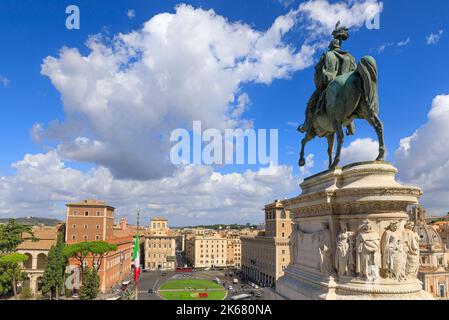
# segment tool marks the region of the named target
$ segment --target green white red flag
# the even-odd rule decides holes
[[[141,270],[140,269],[140,265],[139,240],[139,236],[137,233],[136,237],[136,241],[134,247],[133,255],[134,269],[134,278],[136,285],[138,282],[138,278]]]

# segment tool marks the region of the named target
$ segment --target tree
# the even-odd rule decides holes
[[[77,260],[80,264],[81,272],[83,276],[85,267],[85,262],[88,257],[92,259],[92,266],[98,271],[100,268],[103,260],[106,255],[110,252],[117,250],[117,246],[103,241],[96,241],[94,242],[82,242],[65,246],[63,250],[64,255],[68,258],[73,258]]]
[[[32,230],[32,226],[27,225],[17,224],[15,220],[11,219],[8,223],[4,225],[0,225],[0,252],[5,253],[9,253],[14,252],[19,245],[27,238],[32,240],[37,241],[33,234]],[[30,235],[24,238],[22,234],[28,234]]]
[[[42,293],[50,293],[50,299],[56,298],[57,301],[59,297],[59,292],[63,285],[64,281],[64,275],[65,269],[67,262],[67,258],[64,256],[63,251],[65,245],[60,234],[58,237],[56,244],[52,246],[49,252],[45,269],[42,280]]]
[[[92,268],[86,267],[83,274],[83,279],[79,295],[81,300],[94,300],[97,296],[99,292],[99,284],[100,282],[97,270],[96,268]]]
[[[17,301],[17,283],[25,279],[27,274],[23,272],[21,264],[22,263],[28,260],[28,258],[26,255],[17,253],[5,254],[7,255],[0,256],[0,289],[2,294],[7,294],[12,288],[14,296]]]

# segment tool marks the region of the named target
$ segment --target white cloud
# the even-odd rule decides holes
[[[4,86],[4,87],[8,87],[10,83],[10,81],[7,77],[0,75],[0,84]]]
[[[157,180],[142,181],[120,180],[115,178],[107,168],[100,167],[84,172],[67,167],[54,150],[45,154],[27,155],[12,166],[17,171],[13,176],[0,178],[0,216],[17,216],[34,215],[64,218],[63,203],[88,198],[102,199],[117,207],[120,215],[134,213],[137,208],[143,208],[144,218],[153,215],[166,215],[172,224],[197,224],[200,217],[204,223],[222,222],[241,222],[260,221],[262,217],[260,210],[263,206],[277,198],[282,198],[295,193],[300,178],[293,176],[291,167],[281,166],[273,166],[255,171],[248,170],[241,174],[237,173],[222,174],[214,172],[213,168],[206,166],[187,166],[178,168],[173,177],[164,178]]]
[[[278,1],[282,6],[286,8],[290,6],[295,3],[295,0],[278,0]]]
[[[349,28],[359,28],[365,25],[366,21],[371,21],[376,15],[381,13],[383,9],[383,3],[376,0],[351,0],[332,3],[326,0],[311,0],[301,4],[299,7],[299,11],[303,13],[310,22],[308,29],[312,31],[316,35],[330,35],[334,29],[337,21],[341,21],[342,24]]]
[[[443,30],[439,30],[439,31],[432,33],[426,38],[426,41],[427,45],[433,45],[437,44],[440,40],[441,36],[442,36],[444,31]]]
[[[354,141],[347,147],[342,147],[341,157],[341,161],[340,165],[346,165],[352,163],[368,161],[374,161],[378,157],[379,153],[379,146],[378,141],[375,141],[370,138],[361,138],[363,139],[358,139]]]
[[[130,19],[132,19],[136,16],[135,11],[136,10],[130,9],[127,11],[127,17]]]
[[[243,23],[229,21],[210,10],[195,9],[186,5],[179,5],[174,14],[165,13],[156,15],[146,22],[142,29],[126,34],[118,34],[109,42],[100,35],[91,37],[87,43],[90,52],[84,57],[77,49],[63,47],[58,57],[47,57],[42,66],[42,74],[48,76],[61,95],[66,115],[64,123],[55,121],[46,127],[42,123],[32,135],[40,141],[52,140],[58,142],[58,153],[65,159],[87,162],[109,168],[115,177],[137,179],[155,179],[170,175],[175,170],[168,161],[170,145],[168,141],[170,131],[180,127],[190,129],[193,120],[201,120],[204,129],[212,127],[222,129],[248,125],[248,121],[242,117],[249,101],[248,95],[242,91],[242,85],[249,82],[269,84],[274,80],[289,77],[292,72],[303,69],[313,64],[313,55],[315,50],[312,46],[304,45],[298,50],[285,43],[282,38],[294,25],[296,16],[292,12],[277,18],[267,31],[258,31]]]
[[[447,187],[449,184],[449,129],[448,125],[449,121],[449,95],[441,95],[434,98],[431,109],[428,114],[428,118],[427,122],[415,131],[412,135],[401,140],[399,148],[395,151],[395,163],[399,170],[399,177],[402,181],[419,186],[424,189],[424,195],[422,199],[423,205],[435,213],[443,214],[449,211],[449,192]]]
[[[406,39],[397,43],[397,46],[401,47],[402,46],[406,46],[410,44],[411,43],[411,39],[409,38]]]
[[[399,47],[403,47],[408,45],[411,43],[411,39],[409,38],[405,39],[396,43],[392,42],[385,43],[378,47],[377,51],[380,53],[384,52],[388,47],[395,47],[393,46]]]

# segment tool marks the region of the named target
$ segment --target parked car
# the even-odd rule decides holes
[[[75,293],[75,294],[72,295],[72,298],[75,299],[79,299],[79,295]]]
[[[234,290],[232,286],[229,286],[228,289],[229,290],[231,291]]]
[[[153,294],[154,292],[154,291],[151,287],[148,291],[149,294]]]
[[[162,276],[166,276],[168,274],[166,272],[162,272],[161,274]]]

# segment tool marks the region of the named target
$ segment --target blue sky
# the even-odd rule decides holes
[[[285,170],[275,171],[276,181],[253,178],[261,169],[257,166],[228,166],[202,169],[207,173],[197,173],[182,185],[177,184],[186,175],[162,171],[160,176],[146,176],[144,161],[158,163],[164,148],[145,150],[149,147],[133,140],[115,146],[119,136],[131,127],[137,130],[141,124],[118,123],[114,130],[92,126],[80,128],[81,136],[107,143],[109,149],[124,148],[123,152],[107,156],[90,153],[82,156],[73,156],[69,140],[75,138],[78,129],[64,125],[52,129],[52,121],[66,124],[78,116],[92,117],[76,110],[82,104],[72,101],[70,90],[80,91],[76,84],[71,89],[55,86],[58,73],[70,78],[70,69],[42,71],[44,59],[51,56],[63,63],[59,51],[64,47],[77,49],[81,57],[87,57],[93,51],[85,45],[90,35],[101,34],[106,38],[141,30],[144,23],[163,13],[177,15],[176,5],[183,3],[190,5],[193,13],[213,9],[216,16],[227,18],[225,24],[238,23],[260,33],[266,33],[278,17],[286,15],[306,2],[269,0],[244,0],[170,1],[166,0],[118,1],[23,1],[3,0],[0,5],[0,37],[4,43],[0,55],[0,99],[2,107],[0,174],[4,180],[0,194],[3,198],[0,207],[0,216],[38,215],[63,217],[63,203],[83,197],[104,198],[132,220],[135,209],[140,206],[147,215],[165,215],[175,224],[190,224],[194,222],[259,222],[262,218],[260,211],[266,201],[296,195],[301,191],[296,187],[304,174],[297,166],[298,152],[301,137],[291,123],[302,123],[305,105],[313,90],[313,66],[291,68],[285,75],[272,77],[269,81],[239,80],[231,91],[236,97],[244,93],[251,101],[241,118],[253,121],[254,128],[279,129],[279,163]],[[428,116],[429,110],[446,103],[433,100],[436,96],[449,94],[449,59],[449,4],[446,0],[414,1],[383,1],[380,30],[369,30],[363,25],[352,25],[350,38],[343,46],[358,59],[365,55],[373,55],[378,62],[381,118],[384,122],[389,161],[405,172],[399,176],[405,182],[420,184],[429,195],[423,202],[436,215],[449,211],[449,203],[441,200],[446,191],[438,186],[448,180],[435,180],[429,173],[445,169],[449,159],[443,153],[426,165],[410,165],[417,159],[426,162],[426,156],[437,148],[447,148],[447,140],[436,141],[434,145],[428,145],[425,134],[433,134],[428,127],[439,127]],[[299,15],[293,26],[282,36],[281,45],[287,46],[297,53],[303,44],[330,40],[325,34],[313,35],[314,31],[307,29],[311,22],[321,21]],[[375,133],[365,122],[357,121],[357,136],[346,139],[347,162],[372,155]],[[313,174],[325,169],[325,140],[316,140],[308,145],[307,153],[314,155],[314,164],[306,174]],[[65,25],[65,7],[70,4],[78,4],[81,14],[81,30],[66,30]],[[158,194],[156,189],[169,176],[178,182],[169,187],[173,194]],[[354,4],[368,2],[377,4],[376,0],[329,1],[329,5],[341,4],[350,9]],[[401,150],[401,139],[410,137],[420,128],[410,147],[411,153]],[[42,125],[43,139],[32,139],[32,129],[37,124]],[[163,118],[172,124],[187,123],[189,118],[181,119],[165,114]],[[188,195],[189,183],[205,185],[193,196]],[[147,129],[143,125],[141,136],[157,133],[158,124]],[[240,184],[247,184],[249,197],[239,198]],[[114,187],[102,188],[105,182],[116,178]],[[223,178],[209,184],[214,171]],[[321,53],[321,48],[312,56],[315,63]],[[116,136],[105,142],[106,131]],[[77,73],[74,82],[83,77],[83,73]],[[91,95],[72,98],[82,101]],[[78,185],[89,179],[89,186]],[[235,175],[239,175],[237,181],[229,182]],[[185,56],[175,60],[181,64]],[[130,9],[134,14],[131,18],[127,14]],[[250,191],[259,188],[268,192]],[[313,0],[306,3],[314,4],[321,1]],[[427,41],[433,33],[434,42]],[[144,107],[152,108],[150,100]],[[180,195],[175,189],[184,188]],[[143,157],[132,158],[141,152]],[[185,104],[183,108],[196,108]]]

